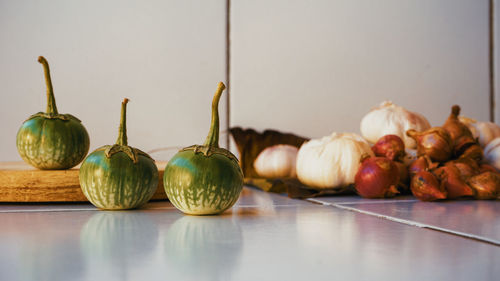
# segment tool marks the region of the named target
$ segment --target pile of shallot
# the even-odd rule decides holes
[[[440,127],[429,128],[421,132],[411,129],[406,131],[406,135],[414,139],[417,145],[417,158],[408,167],[404,164],[405,148],[403,140],[398,135],[388,135],[381,137],[372,148],[375,156],[363,159],[355,177],[355,188],[360,196],[368,198],[380,198],[391,197],[398,193],[404,193],[409,184],[410,189],[414,196],[423,201],[430,201],[444,199],[454,199],[464,197],[472,197],[478,199],[496,199],[500,194],[500,175],[494,166],[483,163],[483,150],[477,139],[466,124],[462,123],[458,117],[460,110],[459,106],[455,105],[445,123]]]
[[[363,158],[355,177],[355,189],[360,196],[367,198],[382,198],[391,197],[406,190],[408,178],[408,172],[407,168],[403,162],[405,155],[405,145],[402,139],[396,135],[385,135],[378,140],[375,145],[371,148],[375,156]]]

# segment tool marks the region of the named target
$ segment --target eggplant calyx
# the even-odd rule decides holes
[[[33,119],[37,117],[40,117],[48,119],[59,119],[65,121],[75,120],[76,121],[80,123],[81,123],[81,120],[70,114],[52,114],[44,112],[38,112],[38,113],[31,115],[28,119],[24,120],[27,121]]]
[[[137,164],[140,155],[144,156],[148,158],[152,159],[148,154],[136,148],[129,146],[115,144],[113,145],[109,145],[102,147],[107,158],[109,158],[114,154],[121,152],[125,153],[133,162],[135,164]]]
[[[239,163],[238,158],[237,160],[236,156],[226,149],[212,146],[202,145],[191,145],[193,146],[186,147],[180,150],[180,152],[192,150],[195,154],[200,153],[207,157],[208,157],[214,154],[218,154],[223,155],[229,158],[237,163]]]

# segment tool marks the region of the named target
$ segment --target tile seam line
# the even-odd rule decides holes
[[[326,206],[331,206],[340,209],[359,213],[383,219],[394,222],[416,227],[429,229],[458,236],[465,238],[474,240],[490,244],[497,246],[500,246],[500,241],[493,239],[488,238],[481,236],[471,234],[439,227],[427,224],[417,222],[401,219],[394,217],[380,214],[368,211],[360,210],[352,207],[344,206],[340,204],[330,203],[326,203],[316,200],[312,199],[308,199],[308,201],[319,203],[321,203]]]
[[[407,200],[384,200],[369,202],[350,201],[335,203],[326,203],[329,204],[337,204],[344,205],[363,204],[383,204],[392,203],[390,204],[397,203],[406,203],[417,202],[420,200],[409,199],[405,199]]]
[[[227,86],[226,101],[226,127],[228,132],[225,140],[227,149],[230,149],[230,131],[229,131],[231,123],[230,118],[230,114],[231,106],[230,102],[231,96],[230,98],[231,92],[231,77],[230,73],[231,69],[230,63],[231,63],[230,29],[231,5],[231,0],[226,0],[226,9],[225,28],[226,36],[225,40],[225,45],[226,49],[225,56],[226,63],[225,68],[225,76]]]
[[[495,24],[495,13],[494,9],[496,0],[489,0],[489,32],[488,36],[489,42],[489,72],[490,94],[489,100],[490,106],[490,122],[496,122],[495,118],[496,112],[495,113],[496,104],[495,106],[496,101],[495,92],[496,91],[495,84]]]

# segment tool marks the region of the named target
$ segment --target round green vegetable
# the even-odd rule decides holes
[[[101,209],[116,210],[136,208],[148,202],[152,197],[158,186],[158,170],[152,158],[146,153],[136,148],[128,146],[126,128],[126,105],[129,99],[124,99],[121,109],[121,117],[118,137],[116,144],[103,146],[88,155],[82,164],[79,173],[79,180],[83,193],[92,204]]]
[[[236,157],[229,151],[218,146],[219,134],[219,126],[218,105],[222,92],[225,88],[224,84],[220,82],[214,97],[212,105],[212,117],[210,130],[204,145],[195,145],[182,149],[170,160],[165,169],[163,178],[165,191],[169,199],[175,207],[187,214],[196,215],[206,215],[219,214],[231,207],[238,200],[243,184],[243,174]]]
[[[44,57],[40,56],[37,61],[43,65],[47,89],[47,107],[46,112],[39,112],[29,117],[22,125],[17,134],[17,138],[16,143],[18,151],[23,160],[34,167],[41,169],[67,169],[75,166],[83,160],[89,149],[89,135],[79,119],[70,114],[59,114],[56,106],[48,63]]]

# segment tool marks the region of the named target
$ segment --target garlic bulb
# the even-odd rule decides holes
[[[333,133],[332,135],[317,139],[310,140],[302,145],[298,152],[296,169],[298,179],[304,184],[311,187],[320,188],[330,188],[344,186],[354,183],[354,178],[359,167],[361,158],[365,155],[374,156],[369,144],[359,135],[351,133]]]
[[[263,150],[254,161],[254,168],[258,175],[267,178],[277,178],[296,177],[296,159],[298,151],[297,147],[290,145],[285,145],[281,144],[269,147]]]
[[[484,147],[495,138],[500,137],[500,126],[494,123],[490,122],[482,122],[469,118],[460,115],[459,120],[467,126],[471,131],[474,137],[477,138],[481,146]]]
[[[385,135],[392,134],[399,136],[404,142],[406,148],[415,148],[416,144],[414,140],[406,135],[407,130],[413,129],[419,132],[430,128],[430,125],[426,118],[420,114],[408,110],[389,101],[385,101],[364,116],[361,122],[360,130],[363,137],[371,143],[376,143],[378,139]]]
[[[498,170],[500,170],[500,137],[498,137],[489,142],[484,149],[484,160],[489,164],[493,166]]]

